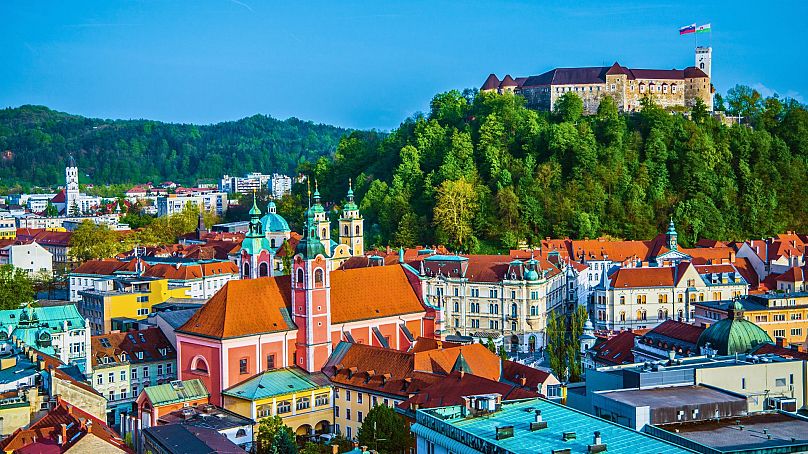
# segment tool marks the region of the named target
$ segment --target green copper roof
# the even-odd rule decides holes
[[[165,405],[204,398],[210,396],[210,394],[203,383],[200,379],[194,379],[183,381],[177,381],[160,385],[148,386],[143,389],[153,406]]]
[[[259,254],[261,250],[272,251],[269,241],[264,237],[245,237],[241,244],[242,250],[246,251],[250,255],[255,255]]]
[[[267,213],[261,220],[264,232],[289,232],[290,230],[288,223],[283,217],[276,212],[276,206],[274,202],[270,201],[267,208]]]
[[[700,336],[697,342],[698,347],[702,347],[709,343],[711,348],[717,351],[718,355],[732,355],[736,353],[747,353],[758,344],[772,342],[770,336],[761,328],[752,322],[743,318],[743,304],[737,300],[727,305],[728,318],[721,320],[707,328]]]
[[[303,237],[298,243],[295,249],[295,253],[303,255],[303,259],[312,259],[318,255],[328,256],[328,255],[324,246],[318,237],[317,228],[315,224],[313,211],[313,207],[306,211],[306,231]]]
[[[667,234],[670,235],[676,235],[677,233],[675,229],[675,225],[673,220],[671,218],[671,220],[668,227]]]
[[[255,195],[253,198],[253,205],[251,209],[249,210],[249,214],[252,216],[260,216],[261,212],[259,208],[257,207]]]
[[[321,374],[309,374],[298,368],[294,367],[267,371],[253,377],[222,392],[222,394],[253,401],[286,394],[315,390],[321,388],[327,388],[327,379]]]
[[[461,351],[456,360],[454,366],[453,364],[452,372],[458,371],[470,374],[474,374],[471,369],[470,366],[465,359]]]

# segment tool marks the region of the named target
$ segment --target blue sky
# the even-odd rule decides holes
[[[618,61],[625,66],[643,68],[680,68],[694,64],[692,36],[678,37],[678,27],[692,23],[712,23],[713,81],[721,93],[737,83],[752,85],[768,95],[774,92],[804,101],[808,98],[808,63],[802,48],[808,40],[808,2],[772,2],[773,8],[756,2],[647,2],[585,1],[581,2],[417,1],[264,1],[250,0],[46,2],[3,0],[0,5],[0,107],[37,104],[72,113],[105,118],[145,118],[177,122],[213,123],[261,113],[283,118],[291,116],[349,127],[391,129],[414,112],[426,110],[433,94],[454,88],[479,87],[488,74],[535,75],[556,66],[600,66]],[[710,36],[700,35],[703,44]]]

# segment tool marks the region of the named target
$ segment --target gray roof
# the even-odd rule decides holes
[[[157,313],[154,317],[161,317],[170,326],[174,329],[176,329],[185,324],[198,310],[198,308],[194,309],[186,309],[171,311],[166,311]]]
[[[215,430],[211,429],[175,424],[170,424],[143,429],[147,440],[151,439],[162,447],[164,452],[174,454],[189,454],[222,453],[228,454],[239,453],[244,453],[245,451],[221,434]]]
[[[666,408],[735,401],[747,402],[745,397],[721,390],[703,386],[681,386],[640,389],[622,390],[599,393],[604,397],[635,407]]]

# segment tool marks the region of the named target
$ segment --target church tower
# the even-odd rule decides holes
[[[666,245],[670,251],[676,251],[678,247],[678,235],[676,231],[674,222],[672,218],[671,218],[666,235]]]
[[[315,207],[310,207],[306,213],[306,222],[304,235],[296,247],[291,271],[292,289],[292,313],[294,321],[298,328],[294,364],[309,372],[321,371],[332,351],[330,297],[330,262],[327,258],[326,252],[318,235]]]
[[[339,221],[339,240],[340,244],[347,244],[350,248],[352,256],[360,256],[364,255],[363,229],[363,220],[360,215],[358,207],[354,200],[351,181],[349,179],[349,188],[346,201],[342,211],[342,215]]]
[[[321,199],[316,180],[315,181],[315,191],[313,196],[314,204],[311,208],[313,210],[314,220],[317,230],[317,234],[326,252],[326,256],[330,255],[331,249],[330,228],[330,220],[327,213],[321,203]]]
[[[79,194],[78,168],[72,155],[70,154],[65,171],[65,214],[69,216],[74,215],[80,215],[78,206]]]
[[[263,225],[260,219],[261,213],[256,204],[256,199],[254,194],[253,201],[253,205],[249,212],[250,216],[248,231],[242,243],[240,268],[241,279],[252,279],[260,277],[270,276],[272,260],[272,252],[269,250],[268,243],[263,231]]]

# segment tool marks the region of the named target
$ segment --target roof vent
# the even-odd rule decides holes
[[[593,438],[593,444],[588,446],[588,452],[593,454],[603,452],[607,450],[606,444],[602,443],[601,434],[599,431],[595,431]]]
[[[530,423],[530,430],[535,431],[547,428],[549,424],[545,421],[543,421],[542,414],[541,410],[535,410],[535,421]]]
[[[496,440],[500,440],[508,438],[512,438],[514,436],[513,431],[514,427],[512,424],[507,426],[501,426],[496,428],[496,434],[495,436]]]
[[[572,431],[568,431],[570,432],[563,432],[562,435],[562,440],[565,441],[575,440],[577,437],[576,432]]]

